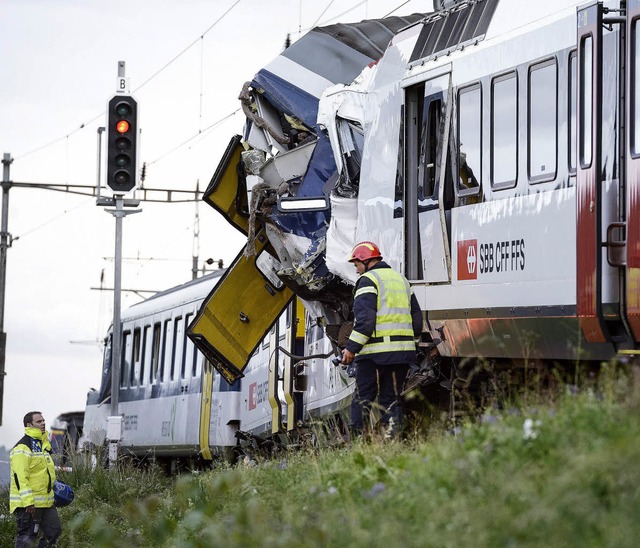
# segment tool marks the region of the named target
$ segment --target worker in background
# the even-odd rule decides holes
[[[353,263],[360,277],[356,283],[353,308],[355,319],[354,327],[342,354],[342,364],[351,364],[355,359],[356,371],[356,389],[351,408],[351,425],[355,436],[370,427],[370,414],[373,402],[378,398],[378,402],[384,413],[381,421],[390,435],[394,436],[401,431],[403,419],[403,411],[401,395],[409,367],[416,362],[416,348],[415,339],[422,333],[423,319],[419,305],[406,278],[386,264],[377,245],[371,242],[361,242],[354,247],[348,261]]]
[[[51,448],[45,426],[45,420],[40,411],[33,411],[26,414],[23,420],[25,428],[25,436],[17,442],[10,452],[11,485],[10,490],[10,512],[15,514],[17,527],[16,548],[30,547],[35,546],[36,538],[41,535],[38,547],[55,546],[61,533],[61,526],[57,510],[54,505],[54,491],[53,486],[56,479],[55,468],[51,454]]]

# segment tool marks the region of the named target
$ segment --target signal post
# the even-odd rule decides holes
[[[105,210],[115,217],[114,290],[111,367],[111,415],[108,419],[107,436],[109,443],[109,456],[110,468],[114,467],[117,460],[119,442],[122,436],[122,418],[119,414],[120,363],[122,358],[121,317],[121,303],[122,235],[122,219],[128,215],[140,212],[140,209],[124,209],[138,207],[140,200],[128,199],[124,196],[138,187],[138,108],[137,101],[129,94],[124,61],[119,61],[118,70],[117,93],[109,100],[107,112],[107,137],[106,184],[113,192],[113,198],[100,197],[100,158],[98,168],[97,197],[96,204],[100,206],[115,206],[115,208]]]

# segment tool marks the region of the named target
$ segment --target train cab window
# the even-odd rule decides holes
[[[129,372],[130,374],[130,379],[129,386],[136,386],[140,377],[141,349],[141,329],[138,327],[134,328],[132,350],[132,365]]]
[[[151,383],[155,382],[158,378],[159,374],[159,370],[161,347],[161,325],[159,322],[154,324],[153,329],[153,338],[151,354],[151,368],[150,366]]]
[[[460,90],[458,96],[458,164],[459,168],[458,189],[460,195],[469,195],[479,193],[481,185],[481,161],[482,141],[481,137],[482,121],[481,86],[477,84]]]
[[[120,367],[120,386],[124,387],[128,386],[129,376],[132,352],[132,335],[130,331],[123,332],[121,357],[122,356]]]
[[[575,174],[577,166],[577,54],[575,51],[570,54],[569,59],[569,130],[568,134],[569,138],[568,150],[569,156],[569,169],[570,173]]]
[[[491,181],[493,189],[513,188],[517,183],[517,153],[518,149],[517,98],[517,76],[515,72],[494,79],[492,83],[491,110]]]
[[[554,180],[557,170],[557,65],[555,59],[552,59],[532,66],[529,71],[528,132],[528,160],[529,180],[533,183]]]
[[[364,133],[360,123],[340,118],[336,118],[336,124],[341,155],[343,160],[343,168],[338,182],[335,189],[337,195],[343,197],[352,198],[358,196],[360,171],[362,160],[362,155],[364,140]]]
[[[592,160],[592,132],[593,122],[592,115],[593,93],[593,37],[589,35],[583,38],[580,45],[581,51],[580,82],[579,90],[580,98],[580,127],[579,146],[580,164],[582,168],[590,168]]]
[[[631,92],[630,102],[631,108],[630,119],[631,153],[634,158],[640,156],[640,87],[638,84],[640,73],[640,37],[638,36],[640,29],[640,19],[636,19],[632,22],[631,29],[631,58],[630,62],[631,74]]]

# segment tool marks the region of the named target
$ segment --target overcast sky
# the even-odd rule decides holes
[[[105,105],[116,89],[117,61],[126,60],[126,74],[140,106],[141,160],[148,164],[145,187],[192,190],[206,187],[230,138],[243,129],[237,97],[243,83],[282,51],[288,32],[293,40],[313,26],[381,17],[397,9],[396,15],[431,11],[432,0],[281,0],[274,2],[251,0],[2,0],[0,35],[0,153],[12,154],[11,181],[95,186],[97,169],[97,128],[105,125]],[[98,286],[113,287],[114,219],[90,197],[13,187],[9,196],[9,230],[14,242],[8,253],[4,325],[7,336],[6,371],[0,445],[12,446],[22,434],[22,417],[28,410],[42,410],[49,426],[58,413],[83,409],[88,389],[99,387],[102,340],[112,319],[113,292],[92,290]],[[142,204],[142,212],[124,219],[122,288],[161,290],[191,279],[196,204]],[[204,202],[199,207],[200,220],[199,265],[207,258],[222,259],[228,265],[241,249],[244,239]],[[122,310],[141,300],[135,293],[122,293]]]

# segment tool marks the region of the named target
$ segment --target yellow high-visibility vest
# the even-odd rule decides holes
[[[415,351],[415,346],[411,312],[411,300],[412,290],[407,280],[399,273],[390,268],[382,268],[369,271],[361,275],[369,278],[376,287],[366,286],[358,289],[355,294],[355,298],[366,293],[377,293],[377,307],[375,331],[370,338],[354,330],[350,336],[351,340],[364,346],[358,354],[362,355],[386,352]]]
[[[48,508],[54,506],[54,492],[52,487],[56,477],[54,463],[47,449],[51,447],[47,437],[38,428],[28,427],[25,430],[26,435],[14,446],[10,453],[11,471],[10,504],[10,513],[14,512],[16,508],[25,508],[32,505],[38,508]],[[37,444],[32,443],[35,438]]]

